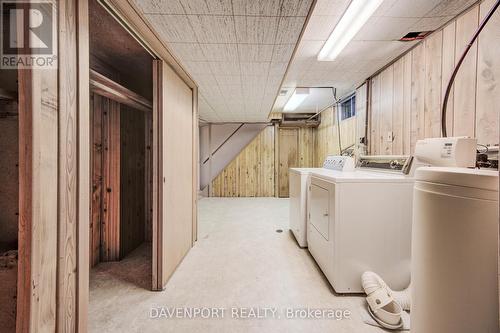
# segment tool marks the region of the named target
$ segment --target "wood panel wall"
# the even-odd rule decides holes
[[[340,154],[339,138],[337,128],[336,111],[336,107],[331,107],[321,113],[321,123],[314,132],[314,167],[321,167],[327,155],[336,155]]]
[[[103,159],[103,178],[104,182],[103,191],[103,212],[101,232],[101,261],[115,261],[120,259],[120,202],[121,190],[120,186],[121,178],[120,174],[121,170],[120,165],[121,156],[120,133],[120,104],[104,97],[97,98],[102,101],[103,129],[103,146],[104,150]]]
[[[212,181],[212,196],[219,197],[271,197],[275,195],[274,189],[275,181],[275,130],[274,126],[268,126],[247,145],[229,165]]]
[[[88,296],[88,232],[90,187],[89,148],[88,38],[87,1],[72,0],[57,3],[55,20],[58,22],[54,46],[58,51],[58,69],[25,69],[19,71],[20,103],[20,189],[18,297],[16,332],[66,332],[85,331],[87,314],[86,307]],[[79,251],[80,247],[85,248],[84,252]]]
[[[128,254],[135,249],[145,241],[145,234],[146,212],[145,185],[146,176],[145,165],[146,158],[145,149],[145,113],[141,111],[122,105],[120,115],[120,141],[121,145],[120,150],[122,157],[120,161],[120,258],[124,258]]]
[[[433,33],[409,52],[381,72],[370,79],[370,108],[369,123],[370,131],[369,150],[371,154],[412,154],[417,140],[428,137],[441,137],[441,107],[445,89],[454,66],[485,13],[491,8],[494,0],[485,0],[458,17],[441,29]],[[487,145],[498,144],[499,125],[497,108],[500,103],[500,49],[495,45],[500,45],[500,12],[496,12],[484,30],[477,42],[473,45],[456,78],[447,111],[448,136],[476,136],[479,143]]]
[[[145,216],[144,237],[146,242],[152,242],[153,216],[153,120],[151,112],[146,114],[144,118],[145,126],[145,180],[144,178],[145,186]]]
[[[295,128],[279,128],[278,134],[279,150],[278,181],[279,187],[278,197],[289,197],[289,168],[299,167],[299,130]]]
[[[262,130],[211,183],[213,197],[272,197],[277,196],[288,197],[288,168],[293,167],[312,167],[314,163],[314,128],[296,127],[282,127],[270,125]]]
[[[0,253],[4,251],[17,249],[18,229],[18,214],[19,210],[18,206],[19,194],[19,172],[18,168],[19,158],[19,129],[18,106],[17,101],[11,100],[0,100],[0,171],[0,182],[1,186],[0,195]]]
[[[368,93],[367,86],[368,85],[364,84],[356,90],[356,100],[355,133],[355,148],[354,152],[356,156],[365,155],[367,151],[365,143],[366,141],[366,134],[368,130],[367,125],[367,103]]]

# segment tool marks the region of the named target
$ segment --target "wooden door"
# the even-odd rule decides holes
[[[195,199],[193,189],[193,163],[195,163],[193,156],[193,120],[193,91],[169,66],[163,66],[163,78],[162,139],[162,174],[163,178],[162,189],[162,240],[161,281],[163,287],[179,264],[192,246],[193,228],[193,205]]]
[[[153,262],[152,269],[153,289],[162,290],[173,272],[192,246],[193,238],[193,225],[195,218],[193,207],[195,202],[195,173],[193,173],[195,139],[193,122],[196,114],[193,108],[193,91],[170,67],[165,65],[161,60],[155,60],[153,64],[154,86],[153,109],[153,211],[152,250]]]
[[[297,167],[299,165],[298,148],[298,128],[279,128],[279,168],[278,172],[279,192],[279,197],[289,197],[289,168],[293,167]]]

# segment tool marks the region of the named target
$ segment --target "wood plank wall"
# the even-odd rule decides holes
[[[152,242],[153,216],[153,121],[151,112],[145,114],[145,181],[145,216],[144,237],[146,242]]]
[[[90,230],[90,242],[89,263],[91,268],[101,261],[115,261],[120,259],[120,196],[121,190],[120,186],[121,178],[120,162],[121,150],[120,139],[120,104],[103,96],[92,94],[91,99],[92,128],[91,133],[93,142],[92,165],[92,216]]]
[[[340,153],[339,138],[337,131],[336,111],[336,107],[331,107],[321,113],[321,123],[314,132],[314,167],[321,167],[327,155],[337,155]]]
[[[121,145],[120,176],[120,258],[124,258],[128,254],[135,249],[145,241],[145,219],[146,215],[145,184],[146,177],[145,166],[145,112],[122,105],[121,104],[120,117],[120,141]]]
[[[335,108],[332,107],[322,113],[321,125],[317,128],[268,126],[249,144],[241,152],[212,182],[212,197],[270,197],[277,196],[288,197],[288,168],[293,167],[320,167],[327,155],[340,154],[339,137]],[[342,143],[343,149],[354,145],[355,141],[356,118],[352,117],[341,122],[341,131],[340,136]]]
[[[370,79],[369,150],[371,154],[411,154],[418,139],[441,136],[441,107],[445,89],[454,66],[479,23],[495,1],[485,0],[453,20],[443,28],[433,33],[409,52],[381,72]],[[498,110],[500,103],[500,48],[495,46],[500,44],[500,12],[496,12],[470,51],[457,76],[448,105],[447,120],[449,136],[476,136],[480,144],[498,144],[499,127]]]
[[[84,332],[87,315],[86,307],[88,296],[88,255],[78,250],[82,247],[87,251],[88,244],[90,184],[89,155],[90,148],[88,106],[88,41],[87,2],[83,0],[57,1],[56,12],[57,29],[53,47],[58,50],[58,69],[27,69],[19,71],[20,103],[20,186],[19,249],[17,332]]]
[[[18,214],[19,210],[18,206],[19,196],[19,171],[18,167],[19,159],[19,134],[18,103],[14,100],[0,100],[0,152],[1,156],[0,161],[0,182],[1,186],[0,195],[0,253],[4,251],[17,249],[18,229]]]
[[[274,196],[275,172],[275,143],[275,130],[274,126],[267,126],[262,132],[257,135],[238,155],[212,182],[212,196],[219,197],[270,197]]]
[[[91,159],[92,183],[91,216],[89,236],[90,240],[89,257],[89,263],[90,267],[97,265],[101,260],[100,252],[101,244],[101,223],[103,216],[102,205],[103,207],[103,156],[104,152],[103,137],[103,127],[102,104],[100,96],[92,94],[90,104],[91,128],[92,148]]]
[[[365,144],[366,138],[366,134],[368,130],[366,121],[367,111],[367,103],[368,93],[367,86],[368,85],[364,84],[356,90],[356,100],[355,133],[355,139],[354,137],[355,145],[355,156],[365,155],[367,152]]]

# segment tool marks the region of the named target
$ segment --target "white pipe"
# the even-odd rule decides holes
[[[411,283],[405,290],[401,291],[394,291],[388,287],[384,280],[377,274],[373,272],[364,272],[361,278],[361,282],[366,294],[369,295],[381,287],[387,290],[390,296],[406,311],[410,311],[411,305],[411,298],[410,291]]]

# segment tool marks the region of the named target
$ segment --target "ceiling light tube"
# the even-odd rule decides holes
[[[358,32],[361,28],[373,14],[383,1],[384,0],[352,0],[344,15],[343,15],[319,53],[317,57],[318,61],[333,61],[341,52]]]
[[[284,107],[284,111],[294,111],[309,95],[309,88],[295,88],[294,92],[287,102]]]

